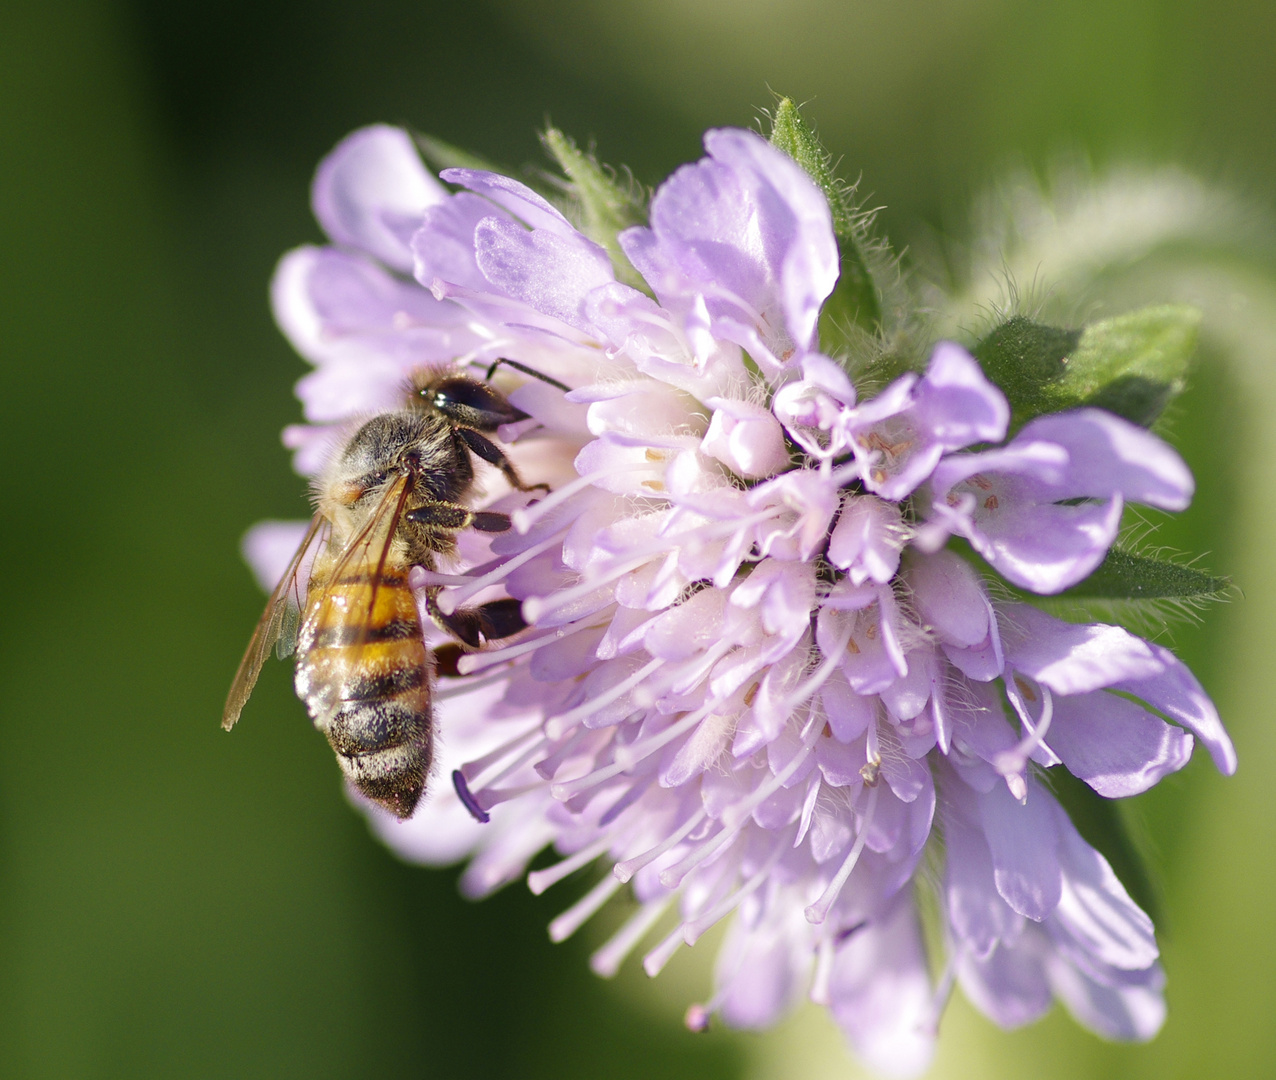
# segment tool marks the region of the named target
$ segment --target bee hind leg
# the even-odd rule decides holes
[[[521,601],[508,598],[491,601],[474,608],[465,608],[446,614],[439,610],[431,596],[428,601],[428,611],[432,620],[441,628],[472,648],[479,648],[486,642],[511,636],[525,628],[527,624],[521,614]]]

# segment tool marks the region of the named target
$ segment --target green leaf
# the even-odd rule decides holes
[[[1214,576],[1190,566],[1113,547],[1103,561],[1089,577],[1063,594],[1063,598],[1146,600],[1164,599],[1195,600],[1218,599],[1231,588],[1229,578]]]
[[[1011,433],[1042,413],[1084,406],[1100,407],[1143,426],[1149,426],[1184,387],[1187,368],[1195,348],[1200,312],[1182,304],[1146,308],[1106,320],[1076,331],[1039,324],[1024,316],[1014,316],[993,330],[972,350],[991,380],[1003,390],[1012,408]]]
[[[591,155],[579,150],[571,139],[558,129],[550,128],[543,133],[542,141],[570,182],[569,192],[578,211],[578,225],[583,233],[607,250],[618,279],[635,287],[645,289],[646,285],[621,250],[617,237],[620,232],[632,226],[646,224],[645,194],[636,182],[620,183],[613,172],[605,168]]]
[[[1201,312],[1187,305],[1167,305],[1146,308],[1087,326],[1070,358],[1065,376],[1051,389],[1059,395],[1059,409],[1081,404],[1103,408],[1138,424],[1148,427],[1160,414],[1171,399],[1183,390],[1187,369],[1195,349]]]
[[[1152,877],[1116,801],[1103,798],[1085,783],[1070,774],[1063,766],[1049,768],[1045,774],[1048,784],[1082,837],[1104,856],[1135,902],[1158,924],[1162,923],[1158,892]]]
[[[835,175],[831,157],[819,141],[814,131],[801,116],[798,106],[790,98],[780,98],[772,118],[771,143],[794,159],[822,190],[828,201],[840,254],[841,276],[822,313],[822,339],[825,325],[857,325],[870,332],[877,332],[882,322],[881,295],[870,266],[868,228],[872,215],[864,213],[854,202],[854,191]]]

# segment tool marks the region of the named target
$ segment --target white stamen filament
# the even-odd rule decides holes
[[[644,666],[602,693],[571,710],[553,718],[556,727],[564,732],[572,726],[602,710],[626,694],[649,676],[666,662],[661,658],[654,658]]]
[[[788,847],[787,843],[776,843],[770,856],[745,883],[722,899],[708,911],[683,925],[684,939],[689,946],[694,945],[707,930],[732,911],[748,896],[758,889],[767,879],[775,865]]]
[[[458,669],[462,675],[469,675],[498,664],[509,662],[523,655],[583,630],[593,628],[587,619],[556,629],[549,633],[501,648],[464,654],[458,661]],[[502,678],[509,673],[502,672]]]
[[[816,965],[809,996],[813,1003],[821,1005],[829,1005],[829,992],[835,949],[833,938],[825,937],[820,942],[817,949]]]
[[[586,597],[600,588],[644,565],[651,559],[646,554],[614,564],[604,573],[583,578],[576,585],[556,591],[548,597],[533,596],[523,602],[523,613],[528,622],[535,624],[550,612],[557,611]]]
[[[781,701],[776,707],[776,712],[781,715],[789,714],[816,693],[832,674],[841,661],[852,636],[854,620],[845,620],[845,631],[839,635],[833,647],[809,679]]]
[[[762,784],[746,799],[727,808],[721,816],[722,829],[704,841],[676,865],[663,871],[660,876],[661,883],[670,889],[679,887],[688,873],[713,855],[738,835],[755,809],[780,788],[804,762],[823,728],[813,719],[798,751],[785,767]]]
[[[590,959],[590,968],[598,975],[605,978],[613,977],[630,953],[665,913],[672,901],[671,897],[645,904],[601,947],[593,953]]]
[[[601,908],[622,886],[611,875],[602,879],[582,898],[550,923],[549,936],[553,942],[559,943],[567,939]]]
[[[692,349],[683,328],[667,316],[663,311],[659,314],[634,308],[626,313],[630,320],[637,323],[647,323],[672,336],[688,355],[692,354]]]
[[[932,1036],[937,1035],[940,1022],[952,994],[955,984],[957,954],[949,954],[932,997],[931,1015],[924,1028]]]
[[[478,799],[481,791],[485,791],[495,784],[509,777],[543,751],[547,740],[542,740],[533,744],[501,769],[494,776],[484,778],[481,784],[476,783],[470,785],[471,795]]]
[[[619,474],[653,469],[652,462],[643,461],[623,465],[615,464],[580,476],[576,479],[556,489],[544,498],[526,507],[517,509],[510,514],[514,529],[521,534],[526,534],[537,521],[579,492],[588,488],[600,479]]]
[[[480,678],[471,680],[463,679],[454,684],[450,684],[434,690],[432,699],[437,702],[466,695],[509,678],[510,672],[505,669]]]
[[[435,600],[439,610],[445,614],[451,614],[468,599],[485,588],[502,581],[513,571],[561,542],[565,529],[560,531],[501,562],[491,570],[478,577],[471,576],[449,582],[445,584],[461,586],[453,591],[440,593]]]
[[[552,866],[527,874],[527,883],[531,892],[535,895],[540,895],[550,887],[584,866],[593,861],[606,852],[610,844],[610,838],[605,837],[565,858]]]
[[[636,872],[660,857],[683,840],[702,822],[707,818],[707,812],[702,807],[681,826],[658,844],[639,855],[615,864],[613,874],[622,882],[628,882]]]
[[[866,764],[873,767],[880,766],[881,761],[880,740],[876,718],[868,724],[866,732]]]
[[[726,301],[737,306],[751,318],[759,330],[769,329],[769,325],[765,317],[761,312],[739,295],[716,282],[710,282],[705,285],[703,294],[707,299],[712,297]]]
[[[461,771],[468,784],[472,785],[487,770],[503,761],[528,740],[541,735],[539,725],[535,726],[508,740],[490,752],[463,765]],[[543,741],[537,738],[538,745]]]
[[[486,811],[501,803],[515,799],[534,791],[541,790],[545,787],[544,782],[535,782],[511,788],[503,789],[487,788],[482,791],[481,795],[472,793],[476,804],[482,809]]]
[[[587,789],[629,770],[653,753],[688,731],[726,699],[715,699],[694,712],[688,714],[663,731],[647,739],[628,746],[615,747],[613,762],[579,778],[554,785],[551,790],[554,798],[563,801]]]
[[[552,779],[560,766],[579,746],[592,732],[588,729],[582,728],[573,733],[570,737],[545,758],[534,766],[537,773],[547,780]]]
[[[650,978],[657,976],[679,948],[685,943],[681,925],[674,930],[643,958],[643,967],[645,972]]]
[[[997,772],[1006,777],[1022,774],[1032,754],[1042,743],[1049,729],[1053,714],[1053,699],[1049,688],[1039,683],[1042,699],[1041,715],[1035,726],[1028,721],[1026,709],[1021,708],[1016,700],[1017,694],[1007,695],[1019,713],[1028,735],[1012,749],[998,753],[993,759],[992,763]]]
[[[873,786],[869,790],[867,803],[858,834],[850,852],[835,876],[818,900],[805,909],[805,916],[809,923],[821,924],[845,885],[858,860],[867,840],[868,834],[873,821],[881,787]]]

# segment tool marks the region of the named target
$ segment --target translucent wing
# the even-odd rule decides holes
[[[378,595],[391,550],[411,490],[408,475],[398,475],[387,487],[369,518],[344,548],[325,577],[325,588],[321,597],[311,601],[300,634],[303,650],[307,642],[314,641],[320,628],[340,625],[348,635],[342,644],[357,650],[347,655],[346,664],[357,669],[360,651],[368,641]],[[333,684],[315,688],[336,695],[337,687]],[[336,708],[335,695],[332,700],[319,702],[324,709]]]
[[[291,653],[296,637],[296,630],[302,590],[298,575],[306,555],[318,538],[327,538],[331,524],[321,515],[315,514],[298,548],[268,601],[233,680],[224,711],[222,725],[225,730],[230,730],[236,722],[255,685],[262,667],[273,645],[278,641],[281,658]]]

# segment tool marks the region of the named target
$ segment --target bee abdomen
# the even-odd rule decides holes
[[[402,578],[381,579],[371,616],[358,623],[343,620],[344,612],[366,610],[371,582],[369,578],[354,578],[330,585],[327,596],[336,601],[319,609],[303,633],[296,677],[297,689],[316,725],[327,737],[346,776],[363,794],[400,817],[410,816],[424,789],[432,759],[431,673],[414,599]],[[332,613],[328,621],[318,622],[323,611]]]

